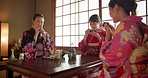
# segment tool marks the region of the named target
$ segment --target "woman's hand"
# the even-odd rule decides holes
[[[100,41],[101,38],[99,34],[98,33],[94,31],[95,32],[91,32],[88,34],[92,34],[90,35],[97,37]]]
[[[90,29],[88,29],[85,31],[85,35],[88,35],[90,31]]]
[[[39,30],[44,37],[46,34],[45,30],[42,28],[39,29]]]
[[[109,25],[105,24],[104,23],[104,27],[106,31],[106,35],[105,40],[111,40],[113,35],[113,33],[115,29],[111,28]]]
[[[44,32],[46,31],[42,28],[40,28],[40,33],[41,33],[43,37],[45,42],[46,42],[46,38],[50,36],[49,35],[48,32]]]
[[[84,40],[84,44],[87,45],[86,40],[88,35],[90,31],[90,29],[88,29],[85,31]]]
[[[91,32],[88,34],[90,34],[96,37],[99,35],[97,32]]]

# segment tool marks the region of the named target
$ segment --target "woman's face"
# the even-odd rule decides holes
[[[92,29],[97,29],[98,28],[100,23],[98,22],[90,22],[90,25]]]
[[[119,22],[118,15],[116,7],[112,8],[113,7],[109,7],[109,11],[110,15],[113,19],[114,24],[115,23]]]
[[[44,22],[44,18],[43,18],[39,16],[38,15],[35,19],[35,20],[32,21],[35,28],[37,27],[41,28],[39,27],[43,27]]]

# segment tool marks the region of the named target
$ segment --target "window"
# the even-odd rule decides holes
[[[112,20],[112,19],[109,14],[109,11],[108,4],[110,0],[102,0],[102,22],[108,22],[112,25],[116,26],[115,22],[114,24]],[[119,24],[117,24],[117,25],[118,25]]]
[[[83,39],[85,32],[86,29],[90,28],[89,23],[88,25],[88,20],[90,16],[94,14],[99,14],[97,15],[101,16],[103,22],[108,22],[116,27],[118,24],[113,23],[112,19],[109,14],[108,4],[110,0],[56,0],[56,14],[55,31],[55,46],[58,47],[78,47],[78,42]],[[147,11],[148,6],[146,4],[146,0],[141,0],[137,1],[138,6],[137,9],[137,15],[142,17],[143,18],[143,22],[148,24],[148,16],[147,18],[148,9]],[[102,5],[100,8],[99,5]]]
[[[137,2],[136,3],[138,4],[136,12],[137,12],[137,16],[139,16],[142,17],[144,19],[142,20],[144,23],[148,24],[148,16],[147,13],[148,13],[148,10],[147,10],[148,9],[148,2],[147,2],[147,6],[146,6],[146,0],[137,0]],[[109,22],[111,25],[114,25],[115,27],[120,23],[114,24],[111,17],[109,16],[109,9],[108,9],[108,4],[110,0],[102,0],[102,20],[103,22]],[[147,8],[146,7],[147,7]],[[146,19],[147,18],[147,19]]]
[[[138,0],[137,3],[138,4],[136,14],[137,12],[137,16],[139,16],[143,18],[142,21],[143,22],[147,24],[148,24],[148,14],[147,16],[148,10],[148,1],[146,0]],[[146,4],[147,4],[147,5],[146,6]]]
[[[85,32],[85,30],[89,28],[88,20],[91,15],[94,14],[98,14],[99,16],[99,0],[56,0],[56,18],[55,35],[55,46],[60,47],[70,47],[70,46],[74,47],[78,47],[78,42],[83,39]]]

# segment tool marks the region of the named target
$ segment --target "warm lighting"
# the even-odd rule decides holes
[[[7,22],[0,22],[0,38],[1,36],[0,45],[0,56],[8,56],[8,39],[9,31],[9,27]]]

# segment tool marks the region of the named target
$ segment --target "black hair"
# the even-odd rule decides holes
[[[89,19],[89,22],[100,22],[100,18],[97,14],[93,14]]]
[[[135,1],[136,0],[110,0],[109,4],[109,8],[110,7],[114,8],[115,4],[116,4],[124,9],[125,13],[126,12],[129,16],[131,11],[132,13],[136,11],[137,5]]]
[[[33,17],[33,21],[37,18],[35,17],[40,17],[44,18],[45,17],[41,14],[35,14]]]

